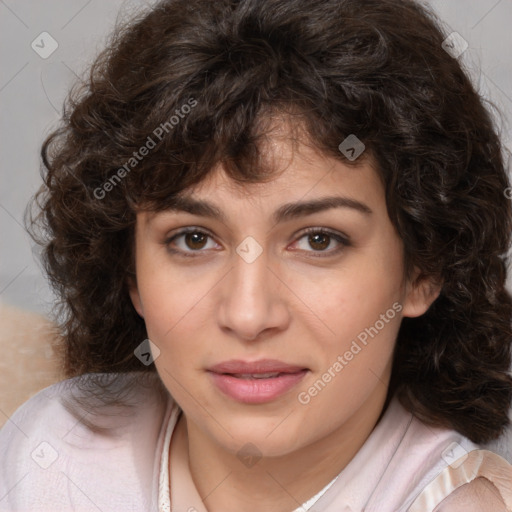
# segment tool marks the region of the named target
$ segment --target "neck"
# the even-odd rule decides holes
[[[188,448],[190,473],[200,496],[204,496],[204,503],[209,512],[238,512],[242,510],[260,510],[275,512],[289,512],[297,508],[321,490],[345,468],[362,446],[380,419],[386,403],[386,393],[380,385],[375,391],[348,420],[326,436],[283,456],[275,457],[264,457],[249,467],[243,465],[236,453],[228,452],[183,415],[176,428],[177,436]]]

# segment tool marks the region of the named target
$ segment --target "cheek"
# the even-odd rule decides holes
[[[205,333],[212,333],[211,322],[214,313],[211,309],[208,299],[208,291],[211,292],[212,286],[200,280],[177,279],[167,277],[163,272],[151,277],[146,275],[146,279],[141,278],[139,289],[144,302],[144,318],[149,339],[159,347],[161,355],[156,361],[157,368],[165,368],[173,374],[179,374],[187,365],[187,361],[194,365],[199,365],[203,359],[210,356],[208,347],[204,345]]]
[[[196,278],[177,268],[173,268],[163,259],[152,258],[140,259],[140,265],[137,270],[139,294],[143,303],[144,317],[149,337],[153,336],[157,340],[165,341],[180,322],[187,321],[187,317],[196,313],[195,309],[208,290],[208,281]]]
[[[391,256],[384,265],[372,258],[360,258],[352,264],[346,266],[312,281],[308,279],[295,282],[295,289],[300,297],[305,297],[304,302],[311,306],[311,310],[314,314],[310,321],[319,324],[317,334],[324,332],[323,338],[330,344],[336,344],[354,338],[361,332],[378,322],[381,327],[381,315],[385,315],[386,327],[397,323],[396,317],[398,306],[392,307],[395,303],[400,304],[402,300],[401,285],[402,281],[400,261],[393,261]],[[399,326],[394,326],[395,332]]]
[[[381,296],[373,295],[371,300],[360,300],[356,297],[340,299],[340,306],[334,310],[324,315],[329,328],[323,336],[314,336],[317,340],[321,339],[325,357],[324,364],[328,369],[338,360],[343,367],[343,374],[352,381],[359,381],[368,377],[369,369],[373,369],[376,374],[381,374],[392,355],[401,320],[400,312],[402,308],[401,303],[385,294]],[[337,357],[341,355],[341,362]]]
[[[322,364],[317,367],[316,383],[320,379],[319,385],[322,389],[324,382],[329,391],[323,391],[316,401],[317,405],[328,411],[333,404],[343,396],[342,401],[348,410],[365,400],[376,387],[385,386],[390,371],[395,344],[401,321],[401,303],[390,299],[387,294],[378,295],[374,294],[371,300],[359,302],[347,300],[338,313],[331,316],[331,328],[334,332],[322,338],[323,342],[319,348],[323,353]]]

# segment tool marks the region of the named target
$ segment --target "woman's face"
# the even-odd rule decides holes
[[[285,137],[273,139],[264,152],[282,171],[272,183],[238,186],[229,180],[219,166],[204,182],[184,194],[190,208],[157,213],[139,212],[136,227],[136,283],[130,291],[135,308],[145,320],[149,338],[161,351],[154,362],[166,387],[184,411],[188,423],[233,454],[250,442],[264,455],[279,456],[304,447],[336,431],[371,404],[383,404],[389,381],[393,348],[402,317],[422,315],[434,299],[424,286],[413,286],[404,279],[403,245],[388,217],[382,184],[369,163],[355,168],[321,155],[302,143],[295,153]],[[216,365],[234,360],[252,363],[267,359],[278,360],[286,367],[222,368],[212,371]],[[261,379],[249,374],[282,370],[288,374]]]

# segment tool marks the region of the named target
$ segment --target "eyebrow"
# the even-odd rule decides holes
[[[371,215],[373,212],[367,205],[361,202],[350,198],[339,196],[329,196],[306,201],[302,201],[283,204],[276,210],[272,216],[274,223],[277,223],[298,218],[334,208],[347,208],[352,209],[366,215]],[[176,196],[166,210],[186,212],[195,215],[217,219],[227,224],[226,217],[222,210],[215,205],[205,200],[199,200],[186,196]]]

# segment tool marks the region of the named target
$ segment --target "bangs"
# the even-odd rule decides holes
[[[283,139],[290,143],[293,151],[304,145],[311,147],[322,154],[341,160],[347,165],[357,167],[370,159],[370,150],[366,149],[361,158],[351,161],[342,154],[338,148],[344,137],[335,127],[321,119],[314,111],[306,111],[295,103],[261,103],[248,112],[247,105],[241,104],[227,112],[220,113],[213,119],[209,112],[205,112],[193,97],[181,105],[192,103],[194,107],[173,127],[170,121],[161,121],[153,131],[142,135],[140,148],[148,148],[147,155],[141,163],[132,155],[116,170],[112,171],[114,176],[122,168],[130,174],[124,185],[123,195],[128,198],[134,209],[161,211],[171,206],[175,196],[205,180],[215,168],[222,167],[230,179],[239,185],[265,183],[274,179],[280,174],[279,163],[273,160],[274,153],[268,149],[276,139]]]

